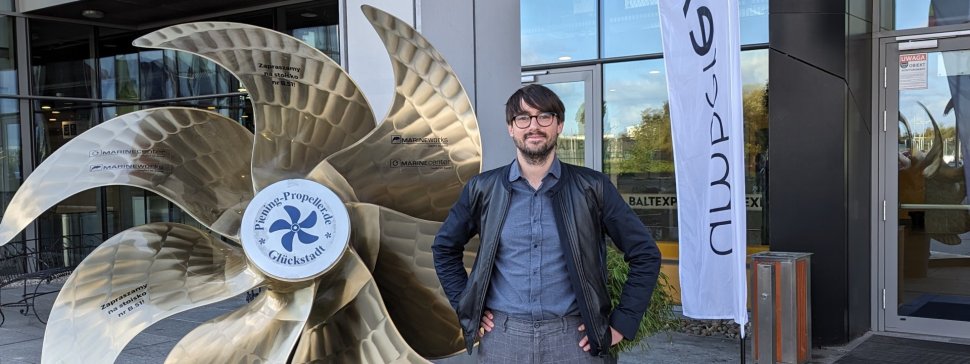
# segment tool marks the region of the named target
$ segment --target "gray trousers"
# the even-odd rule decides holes
[[[590,363],[616,363],[613,357],[596,357],[582,350],[578,343],[586,333],[578,331],[578,326],[583,322],[579,316],[570,316],[554,319],[537,321],[517,319],[500,312],[493,311],[495,327],[480,338],[478,362],[488,364],[512,364],[567,363],[571,364]]]

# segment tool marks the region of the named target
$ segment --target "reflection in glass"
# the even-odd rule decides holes
[[[30,51],[33,80],[33,89],[36,95],[64,97],[93,98],[95,70],[93,57],[91,53],[91,42],[93,28],[90,26],[30,19]]]
[[[106,203],[107,229],[109,236],[136,226],[154,222],[176,222],[202,228],[201,224],[182,211],[174,204],[152,192],[138,188],[126,186],[111,186],[103,188]]]
[[[178,70],[175,60],[175,51],[165,50],[148,50],[139,52],[139,68],[141,91],[141,99],[146,100],[175,98],[175,81],[178,74]]]
[[[16,57],[16,49],[14,29],[14,17],[0,15],[0,95],[17,95]]]
[[[117,36],[109,35],[101,38],[98,43],[100,92],[102,99],[130,101],[134,103],[140,100],[140,78],[138,52],[131,44],[133,36],[122,34]],[[106,105],[103,109],[101,122],[138,109],[137,105],[131,104],[123,104],[119,105]],[[108,29],[100,29],[99,34],[110,33]]]
[[[614,57],[641,54],[662,53],[659,13],[657,2],[639,1],[603,1],[603,57]]]
[[[954,51],[900,55],[899,68],[898,142],[897,146],[899,219],[897,250],[899,258],[897,263],[898,315],[951,320],[970,321],[970,291],[965,283],[970,276],[970,216],[966,184],[969,171],[965,168],[970,142],[970,61],[970,51]],[[925,60],[924,67],[914,67],[913,60]]]
[[[524,0],[520,2],[521,8],[521,62],[523,66],[593,59],[597,57],[597,0]]]
[[[740,28],[740,40],[742,45],[751,44],[768,43],[769,0],[741,0],[739,6]]]
[[[178,71],[177,77],[178,83],[178,96],[182,97],[202,95],[207,95],[228,92],[228,86],[229,78],[233,78],[230,74],[210,60],[188,53],[180,52],[176,52],[177,67]]]
[[[603,0],[602,4],[603,10],[602,39],[603,49],[603,57],[616,57],[643,54],[662,53],[662,42],[660,30],[659,10],[658,1]],[[740,27],[740,34],[742,45],[768,43],[768,0],[741,0],[739,5]]]
[[[274,15],[278,9],[266,9],[262,10],[249,12],[238,14],[233,14],[216,18],[211,20],[223,21],[240,23],[253,25],[274,30],[277,22]]]
[[[55,243],[63,238],[64,244],[79,242],[89,246],[95,246],[100,243],[101,229],[101,215],[98,208],[99,195],[101,194],[101,189],[94,189],[81,192],[63,201],[40,216],[37,220],[40,241]],[[71,246],[52,247],[40,247],[44,250],[57,251]]]
[[[586,120],[585,91],[585,85],[583,81],[552,83],[543,84],[557,94],[563,102],[565,109],[563,122],[564,126],[558,140],[556,155],[563,162],[581,166],[585,166],[585,126]]]
[[[339,10],[337,2],[312,2],[307,4],[290,7],[285,9],[285,23],[287,27],[286,33],[295,37],[321,51],[340,65],[339,22]]]
[[[33,118],[35,158],[38,164],[54,151],[75,137],[99,123],[100,119],[97,115],[97,109],[94,103],[57,100],[55,101],[34,101]]]
[[[624,198],[653,233],[658,241],[678,241],[675,179],[669,109],[667,101],[665,72],[662,58],[604,65],[603,77],[604,81],[604,172],[612,177]],[[763,220],[768,175],[767,138],[767,102],[768,50],[742,51],[742,98],[745,123],[745,171],[748,219],[748,245],[767,244],[762,227],[767,225]]]
[[[10,200],[22,182],[20,124],[19,120],[18,99],[0,98],[0,208],[5,210]]]
[[[883,0],[882,5],[886,11],[882,13],[891,17],[883,22],[883,27],[890,30],[895,29],[897,30],[968,23],[970,19],[970,2],[963,0],[907,0],[903,1],[889,0]]]

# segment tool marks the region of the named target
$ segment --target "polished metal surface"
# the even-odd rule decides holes
[[[233,312],[204,323],[188,334],[174,347],[165,363],[286,363],[299,336],[312,306],[315,287],[310,285],[294,291],[288,292],[266,291],[259,295],[255,300]]]
[[[361,240],[368,240],[369,245],[375,245],[370,240],[376,239],[380,242],[373,274],[388,310],[403,338],[418,352],[425,356],[434,358],[451,355],[464,350],[464,343],[459,325],[437,277],[434,267],[431,246],[441,223],[419,219],[379,206],[360,203],[349,207],[360,220],[368,223],[356,225],[356,246],[366,245]]]
[[[389,315],[376,283],[366,271],[366,266],[358,258],[345,262],[355,279],[345,282],[331,281],[329,287],[320,286],[314,309],[303,331],[301,339],[294,353],[293,363],[423,363],[428,362],[414,351],[399,333]],[[328,302],[342,302],[349,298],[350,302],[338,308]],[[411,320],[421,320],[421,317],[412,317]]]
[[[176,313],[236,296],[262,283],[264,277],[249,266],[241,250],[193,227],[172,223],[154,223],[129,229],[104,242],[84,259],[65,283],[51,310],[43,344],[43,362],[48,363],[82,362],[97,363],[111,363],[131,339],[148,326]]]
[[[191,108],[167,107],[133,112],[104,122],[79,135],[54,152],[29,175],[12,199],[0,223],[0,245],[6,244],[42,213],[61,201],[79,192],[92,188],[111,185],[125,185],[143,188],[156,193],[175,203],[198,221],[227,236],[234,236],[224,225],[213,225],[219,217],[236,205],[252,198],[248,156],[236,152],[252,147],[253,135],[238,123],[213,112]]]
[[[234,74],[245,87],[252,100],[256,136],[252,160],[253,183],[257,191],[277,181],[303,177],[324,158],[356,142],[374,128],[374,116],[368,103],[356,85],[340,66],[320,51],[286,34],[250,25],[222,22],[199,22],[171,26],[150,33],[135,40],[133,44],[140,47],[170,49],[192,53],[210,59]]]
[[[0,225],[0,238],[8,241],[40,213],[75,192],[107,184],[126,184],[149,189],[178,204],[215,232],[240,243],[242,215],[263,188],[283,179],[303,178],[330,188],[349,209],[350,246],[331,268],[319,277],[289,283],[269,278],[255,268],[243,249],[180,224],[151,224],[127,230],[102,245],[76,269],[54,305],[44,344],[44,362],[110,362],[135,334],[160,319],[189,308],[231,297],[257,285],[267,289],[258,299],[232,313],[206,323],[182,339],[170,355],[168,362],[318,362],[413,363],[463,352],[460,328],[435,274],[430,249],[435,232],[466,181],[481,170],[481,144],[472,106],[451,68],[426,40],[407,24],[367,5],[362,9],[380,35],[391,56],[397,82],[395,99],[386,119],[375,129],[369,105],[345,72],[318,51],[284,34],[248,25],[214,22],[184,24],[161,29],[136,40],[135,45],[188,51],[212,59],[238,76],[253,97],[257,131],[255,137],[236,123],[209,112],[177,108],[164,108],[132,113],[97,126],[59,149],[28,178],[15,196]],[[157,150],[166,153],[144,153],[125,159],[125,152],[97,153],[113,163],[164,164],[166,173],[139,170],[89,173],[101,179],[84,179],[93,150]],[[470,269],[478,247],[475,240],[466,249],[465,266]]]
[[[482,151],[477,121],[469,99],[455,73],[442,57],[425,39],[406,23],[366,4],[362,10],[379,34],[389,53],[396,82],[394,99],[384,121],[360,142],[326,159],[351,185],[360,201],[384,206],[423,219],[443,221],[467,180],[480,172]]]

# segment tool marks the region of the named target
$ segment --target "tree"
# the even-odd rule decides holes
[[[669,109],[669,105],[666,101],[661,108],[646,108],[641,113],[641,124],[630,129],[627,134],[621,135],[616,142],[621,144],[618,146],[620,159],[617,164],[617,173],[640,173],[644,172],[663,173],[669,173],[673,171],[673,151]]]

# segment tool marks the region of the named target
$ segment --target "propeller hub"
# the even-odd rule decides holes
[[[305,179],[291,179],[277,182],[261,190],[253,199],[244,213],[240,229],[240,236],[245,253],[258,269],[269,276],[280,280],[294,282],[315,278],[330,270],[347,249],[350,233],[350,219],[346,207],[335,193],[323,185]]]

